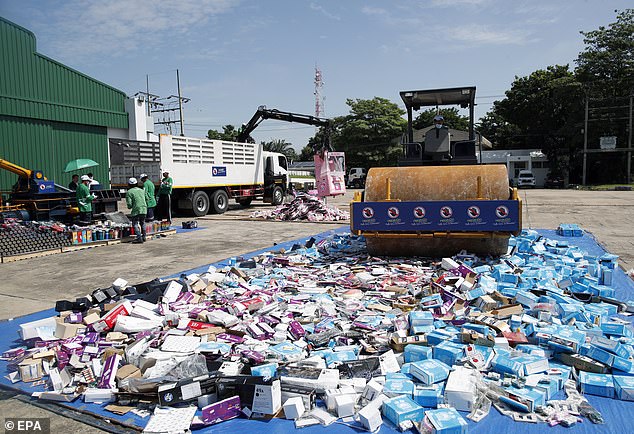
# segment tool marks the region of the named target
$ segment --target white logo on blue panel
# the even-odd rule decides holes
[[[509,213],[509,209],[505,206],[498,206],[496,209],[496,216],[499,218],[504,218],[508,217]]]
[[[475,206],[469,206],[467,210],[467,215],[468,213],[469,218],[477,218],[480,216],[481,212],[479,207]]]
[[[398,217],[400,213],[398,208],[396,207],[391,207],[387,209],[388,215],[388,217],[391,218],[396,218]]]
[[[426,211],[424,207],[418,206],[419,207],[415,207],[413,211],[416,218],[421,218],[425,217],[426,213]]]
[[[363,217],[369,219],[373,217],[374,215],[374,210],[370,207],[365,207],[362,211],[362,213]]]
[[[451,218],[453,215],[453,211],[451,207],[447,206],[444,206],[440,208],[440,214],[442,218]]]

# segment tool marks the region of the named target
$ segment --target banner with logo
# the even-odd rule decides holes
[[[473,200],[471,201],[436,201],[414,202],[353,202],[352,219],[352,229],[366,231],[401,231],[405,232],[420,231],[519,231],[519,202],[511,200]]]

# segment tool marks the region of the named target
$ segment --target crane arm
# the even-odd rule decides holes
[[[0,158],[0,168],[11,172],[21,177],[29,179],[34,171],[27,169],[3,159]]]
[[[263,120],[268,119],[274,119],[289,122],[293,122],[310,125],[324,127],[329,130],[332,126],[332,122],[330,119],[315,117],[315,116],[286,112],[274,109],[268,109],[264,106],[260,106],[248,123],[244,125],[236,139],[237,142],[246,142],[252,133]]]

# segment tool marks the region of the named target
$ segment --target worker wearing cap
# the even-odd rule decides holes
[[[155,187],[153,182],[149,179],[147,174],[144,173],[139,176],[143,184],[143,188],[145,192],[145,195],[147,206],[146,222],[150,222],[154,220],[154,208],[156,207],[157,203],[155,195]]]
[[[157,213],[159,218],[165,218],[171,222],[171,196],[173,184],[173,179],[169,175],[169,171],[165,170],[163,173],[163,177],[160,184],[158,194],[158,198]]]
[[[80,179],[81,181],[77,187],[76,196],[80,213],[80,223],[85,224],[91,224],[92,220],[92,202],[95,198],[94,194],[91,193],[89,187],[91,179],[86,175],[82,175]]]
[[[128,190],[126,193],[126,202],[127,206],[131,211],[131,218],[136,236],[134,243],[142,243],[146,241],[145,222],[147,211],[146,195],[145,190],[141,188],[136,178],[132,177],[128,181]]]
[[[433,120],[434,122],[434,127],[437,129],[447,129],[449,128],[445,125],[444,124],[444,117],[441,115],[439,114],[435,116]]]

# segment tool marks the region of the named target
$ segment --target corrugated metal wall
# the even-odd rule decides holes
[[[59,184],[65,186],[70,182],[71,175],[63,172],[68,161],[78,158],[89,158],[98,162],[100,166],[86,170],[79,174],[91,171],[97,180],[103,184],[109,184],[108,161],[107,145],[104,145],[106,134],[106,128],[84,125],[72,125],[47,121],[33,120],[4,116],[0,116],[0,157],[29,169],[37,169],[42,170],[45,176]],[[17,180],[17,176],[8,171],[0,170],[0,190],[9,190]]]
[[[115,128],[128,128],[128,117],[124,107],[125,93],[103,83],[36,52],[36,39],[32,33],[0,17],[0,58],[12,60],[0,62],[0,114],[91,125],[109,126]]]
[[[41,169],[48,178],[67,186],[71,175],[62,173],[66,163],[77,158],[91,158],[101,165],[91,170],[102,184],[109,185],[107,127],[128,129],[128,115],[125,111],[126,94],[36,52],[36,39],[33,33],[11,22],[0,17],[0,58],[4,59],[0,64],[0,157],[30,169]],[[0,190],[9,190],[16,180],[16,175],[0,169]]]

